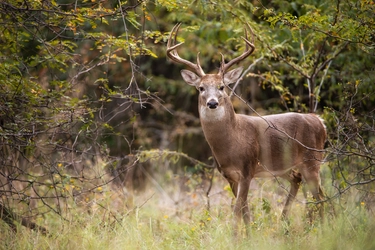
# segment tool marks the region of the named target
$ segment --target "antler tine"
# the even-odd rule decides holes
[[[177,36],[178,30],[181,24],[182,23],[177,23],[172,29],[169,36],[167,43],[167,56],[172,60],[177,62],[175,56],[175,52],[174,50],[179,46],[183,44],[183,42],[178,44],[175,44],[175,43],[177,40]],[[173,47],[172,44],[172,40],[173,42]],[[173,36],[174,33],[174,38]]]
[[[200,65],[199,55],[198,51],[197,58],[197,63],[195,64],[189,61],[184,59],[179,56],[177,50],[175,49],[183,44],[183,42],[176,44],[175,43],[177,40],[177,34],[179,29],[181,25],[181,23],[177,23],[172,29],[168,39],[167,46],[167,56],[173,61],[179,63],[181,63],[189,67],[195,71],[201,77],[205,75],[204,71],[203,70]],[[172,40],[172,37],[174,33],[174,37]],[[173,47],[172,45],[172,41],[173,39]]]
[[[245,28],[245,37],[240,37],[245,41],[246,45],[246,48],[243,54],[233,59],[227,63],[225,63],[224,57],[222,53],[222,62],[220,70],[220,73],[223,74],[232,66],[237,63],[243,60],[254,52],[255,48],[254,43],[253,45],[254,39],[254,34],[249,24],[247,23],[248,28],[249,28],[251,33],[253,34],[252,38],[252,42],[249,41],[247,37],[247,31]]]

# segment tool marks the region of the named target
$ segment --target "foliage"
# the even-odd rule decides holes
[[[90,202],[90,193],[94,193],[112,179],[102,166],[114,161],[108,153],[105,142],[101,138],[109,127],[106,121],[97,118],[99,104],[87,90],[90,86],[85,82],[93,80],[89,75],[99,78],[98,71],[105,75],[105,68],[114,63],[121,63],[141,54],[153,55],[149,50],[137,45],[139,39],[135,35],[129,36],[126,30],[114,30],[117,35],[104,30],[110,22],[124,21],[125,13],[133,13],[139,5],[114,8],[101,2],[81,3],[27,1],[5,1],[0,4],[0,11],[2,23],[0,39],[1,81],[0,93],[1,153],[1,180],[2,204],[8,208],[9,212],[31,217],[38,216],[53,212],[68,220],[71,216],[69,207],[72,201],[85,196],[86,202]],[[126,105],[140,101],[131,91],[121,97]],[[100,90],[109,90],[104,83]],[[131,21],[134,15],[127,16]],[[109,95],[117,94],[110,90]],[[136,82],[131,79],[130,86]],[[106,83],[108,78],[100,81]],[[142,93],[138,90],[140,98]]]

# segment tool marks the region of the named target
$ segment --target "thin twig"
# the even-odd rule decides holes
[[[231,90],[231,92],[229,96],[231,97],[233,94],[233,93],[242,79],[246,76],[251,69],[258,63],[264,59],[264,56],[261,56],[261,57],[257,59],[250,65],[249,66],[242,74],[241,76],[237,81]]]
[[[325,68],[324,73],[321,79],[320,83],[316,92],[315,96],[319,96],[320,95],[320,91],[323,84],[326,76],[331,65],[332,61],[332,59],[328,64],[326,70]],[[317,108],[319,102],[316,100],[315,102],[314,113],[316,112]]]
[[[271,123],[265,118],[261,115],[254,109],[251,106],[251,105],[240,96],[234,92],[233,92],[236,97],[238,98],[245,104],[259,117],[266,122],[269,128],[274,129],[279,132],[283,134],[288,138],[296,142],[302,146],[306,149],[313,151],[320,152],[326,152],[326,150],[322,149],[322,150],[314,148],[309,147],[305,145],[294,137],[290,135],[285,131],[278,129],[275,125]]]

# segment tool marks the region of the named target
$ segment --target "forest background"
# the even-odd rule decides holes
[[[325,121],[328,133],[322,177],[331,216],[346,212],[356,217],[358,211],[365,211],[367,219],[374,215],[375,199],[375,82],[375,5],[373,1],[317,1],[229,1],[175,1],[169,0],[147,1],[98,0],[82,1],[5,0],[0,3],[0,204],[1,231],[6,235],[33,228],[38,234],[48,234],[60,225],[86,218],[100,218],[97,225],[119,225],[143,208],[160,209],[163,218],[192,219],[192,211],[202,211],[205,223],[213,218],[215,207],[230,207],[231,192],[222,177],[215,173],[209,148],[205,140],[199,123],[196,90],[184,83],[180,75],[181,65],[176,65],[166,58],[166,42],[170,31],[176,23],[183,23],[177,40],[186,42],[179,50],[180,56],[194,62],[199,51],[205,72],[216,72],[219,66],[222,52],[228,61],[243,52],[245,44],[241,38],[248,24],[254,32],[255,53],[241,64],[245,69],[241,83],[236,88],[233,103],[237,112],[251,115],[281,113],[289,111],[318,113]],[[252,194],[253,211],[261,211],[254,218],[254,229],[258,228],[271,209],[279,211],[286,196],[285,183],[275,178],[261,196]],[[256,194],[268,182],[255,182],[252,191]],[[271,221],[278,217],[277,213],[271,216]],[[10,236],[8,244],[15,244]]]

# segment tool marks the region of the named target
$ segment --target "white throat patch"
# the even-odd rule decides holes
[[[209,108],[204,106],[200,106],[200,119],[213,122],[217,121],[221,121],[224,118],[225,114],[225,110],[223,106],[219,106],[215,109],[209,109]]]

